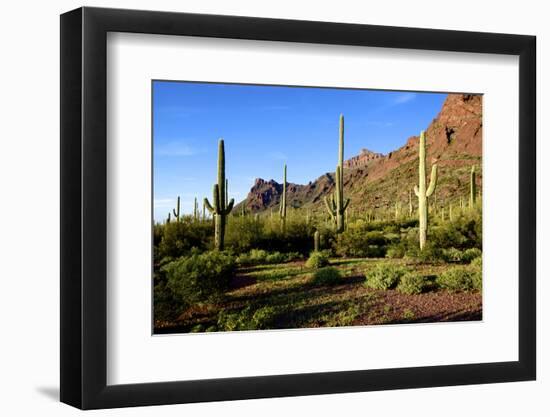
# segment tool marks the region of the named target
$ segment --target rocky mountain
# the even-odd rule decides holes
[[[449,94],[446,99],[439,113],[426,128],[427,148],[427,165],[429,171],[433,162],[437,162],[439,169],[438,176],[437,199],[440,205],[456,201],[462,196],[467,197],[469,190],[469,171],[472,165],[476,166],[478,188],[481,189],[482,171],[481,163],[482,147],[482,96],[469,94]],[[412,136],[405,140],[403,146],[385,155],[364,149],[359,154],[344,161],[344,184],[346,197],[351,198],[350,210],[355,211],[363,211],[369,209],[385,209],[394,206],[396,202],[408,205],[409,194],[418,180],[418,136]],[[326,173],[313,181],[304,185],[287,183],[287,201],[290,207],[310,209],[314,212],[324,210],[322,198],[334,190],[334,173]],[[258,212],[278,206],[283,186],[272,179],[268,181],[257,178],[246,199],[236,206],[238,211],[243,203],[249,211]]]

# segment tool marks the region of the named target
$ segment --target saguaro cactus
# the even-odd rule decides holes
[[[472,209],[474,208],[476,200],[476,179],[475,166],[474,164],[471,168],[470,177],[470,191],[469,208]]]
[[[193,220],[194,219],[196,221],[198,217],[198,204],[196,196],[194,199]]]
[[[206,221],[206,207],[204,202],[203,200],[202,215],[202,220],[205,221]],[[227,194],[227,189],[226,192]]]
[[[427,198],[431,196],[436,187],[437,181],[437,165],[435,164],[432,166],[430,183],[428,188],[426,188],[426,147],[425,132],[421,131],[420,135],[419,154],[419,185],[414,187],[415,194],[418,198],[419,204],[418,210],[419,218],[419,243],[421,251],[425,247],[427,235],[428,219],[428,209]]]
[[[178,195],[177,200],[176,209],[173,209],[173,213],[177,223],[180,219],[180,198]]]
[[[344,199],[344,194],[343,190],[344,186],[344,179],[343,181],[344,173],[343,165],[344,151],[344,116],[340,114],[339,129],[339,154],[338,165],[336,169],[335,187],[335,191],[330,201],[325,197],[324,201],[327,209],[333,222],[336,226],[336,232],[339,233],[343,232],[345,228],[345,213],[350,201],[349,199]]]
[[[225,227],[227,215],[231,212],[234,204],[234,199],[231,199],[226,205],[226,197],[225,164],[225,159],[224,142],[221,138],[218,145],[218,161],[217,184],[214,184],[213,189],[213,204],[210,204],[207,198],[204,199],[204,203],[206,207],[212,214],[214,218],[215,228],[215,248],[218,250],[224,250],[224,241]]]
[[[320,250],[320,234],[318,230],[316,230],[314,234],[314,251],[317,252]]]
[[[171,214],[172,213],[168,212],[168,216],[166,220],[166,223],[169,224],[171,220]]]
[[[281,222],[281,228],[284,234],[285,231],[286,233],[286,216],[287,212],[286,201],[286,194],[287,172],[287,166],[288,165],[284,164],[283,183],[283,191],[280,202],[279,213],[280,218]]]

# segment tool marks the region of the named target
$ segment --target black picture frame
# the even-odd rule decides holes
[[[536,38],[532,36],[288,20],[83,7],[61,15],[61,313],[61,401],[82,409],[89,409],[321,394],[533,380],[536,376],[536,156]],[[281,375],[119,385],[107,385],[106,301],[107,181],[106,41],[108,32],[121,32],[277,41],[514,55],[519,56],[519,284],[519,361],[505,362]]]

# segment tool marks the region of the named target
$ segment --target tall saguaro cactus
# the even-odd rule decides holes
[[[472,209],[474,208],[476,200],[476,179],[475,166],[474,164],[471,168],[470,177],[470,191],[469,208]]]
[[[177,223],[180,219],[180,196],[177,197],[177,202],[176,209],[173,209],[173,213]]]
[[[284,234],[285,231],[286,233],[286,216],[287,212],[286,201],[286,194],[287,172],[287,166],[288,165],[284,164],[283,181],[283,191],[280,202],[279,213],[280,218],[281,222],[281,228]]]
[[[220,251],[224,249],[224,243],[225,227],[227,216],[232,210],[234,203],[234,199],[231,199],[226,205],[226,190],[225,169],[225,159],[224,142],[221,138],[218,145],[218,161],[217,184],[214,184],[213,189],[213,204],[210,204],[207,198],[204,199],[204,203],[206,207],[212,214],[214,218],[215,228],[215,248]]]
[[[437,181],[437,164],[432,165],[430,184],[426,189],[426,147],[425,132],[421,131],[420,135],[419,154],[419,185],[414,187],[414,192],[418,198],[419,204],[418,210],[419,218],[419,243],[421,251],[425,247],[427,235],[428,219],[428,209],[427,198],[431,196],[436,187]]]
[[[336,169],[335,187],[335,191],[330,201],[325,197],[324,201],[327,209],[333,222],[336,224],[336,232],[339,233],[343,232],[345,228],[345,213],[350,201],[349,199],[344,199],[344,194],[343,190],[344,186],[344,171],[343,167],[344,149],[344,116],[340,114],[339,127],[339,154],[338,165]]]

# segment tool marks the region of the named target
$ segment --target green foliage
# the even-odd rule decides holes
[[[218,330],[223,331],[250,330],[271,329],[279,313],[276,307],[266,306],[255,309],[250,306],[248,306],[239,311],[233,311],[227,312],[223,310],[218,314],[217,326]]]
[[[233,257],[227,253],[218,251],[211,251],[198,254],[193,254],[188,257],[183,257],[162,267],[161,271],[166,274],[168,288],[171,290],[175,298],[180,302],[188,305],[199,302],[212,300],[220,297],[228,288],[235,269],[235,261]]]
[[[155,233],[154,244],[157,244],[154,251],[155,259],[156,262],[166,257],[171,257],[176,258],[189,255],[193,248],[203,251],[209,248],[211,240],[211,227],[208,223],[194,222],[188,217],[182,217],[179,222],[173,222],[155,227]]]
[[[388,247],[388,248],[386,252],[386,257],[392,259],[399,259],[404,257],[405,255],[405,248],[401,245],[395,245]]]
[[[316,252],[312,252],[305,265],[309,268],[313,268],[318,269],[327,266],[329,263],[329,256],[326,251],[320,251]]]
[[[456,266],[448,269],[440,275],[438,277],[436,281],[439,286],[443,289],[453,292],[470,291],[480,289],[481,281],[480,277],[476,277],[476,273],[475,269],[468,266]]]
[[[480,254],[480,256],[473,259],[472,260],[470,264],[473,268],[474,267],[481,269],[482,267],[482,257]]]
[[[426,278],[419,274],[414,272],[407,272],[401,277],[397,286],[397,290],[405,294],[413,295],[414,294],[419,294],[423,292],[429,288],[430,284]]]
[[[470,264],[470,268],[472,269],[473,273],[473,286],[475,290],[481,291],[482,289],[482,257],[480,256],[478,257],[473,259]]]
[[[400,278],[408,272],[406,268],[399,266],[385,263],[383,264],[378,264],[373,268],[365,273],[365,278],[366,276],[365,287],[373,289],[386,290],[394,288],[398,285]]]
[[[262,248],[261,244],[264,231],[263,225],[260,221],[256,221],[252,216],[235,216],[229,218],[226,225],[225,242],[226,249],[230,250],[238,254],[247,252],[254,248]]]
[[[323,267],[325,268],[318,269],[313,275],[312,279],[312,283],[316,285],[332,285],[336,284],[341,283],[342,276],[340,271],[334,267]]]
[[[275,264],[287,262],[298,259],[302,258],[301,254],[297,252],[290,252],[285,254],[275,251],[277,252],[268,253],[270,252],[260,249],[253,249],[246,253],[241,254],[237,258],[237,263],[242,266],[249,266],[267,264]]]
[[[482,253],[481,249],[475,248],[469,248],[464,251],[462,255],[462,262],[469,263],[471,263],[474,259],[478,258],[481,259]]]
[[[349,225],[347,229],[338,235],[334,246],[337,255],[351,257],[384,257],[386,253],[386,246],[388,240],[382,231],[369,231],[369,226],[365,223],[362,222]]]

